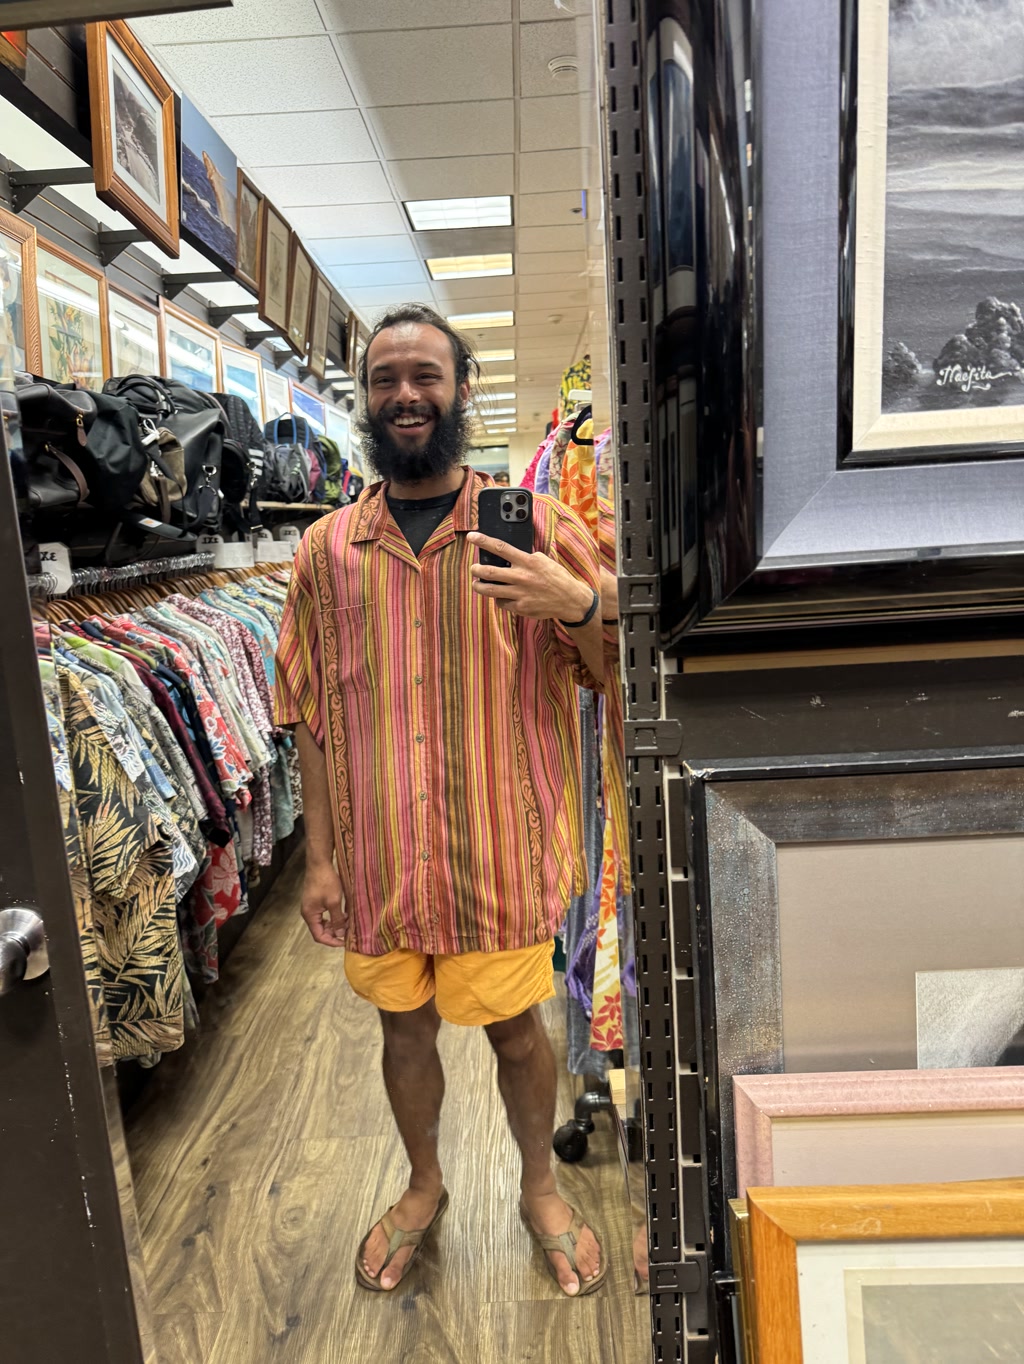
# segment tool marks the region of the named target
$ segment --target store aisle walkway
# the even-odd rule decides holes
[[[379,1028],[372,1009],[353,995],[344,980],[340,955],[315,947],[296,912],[303,862],[298,852],[233,954],[214,999],[204,1006],[204,1036],[164,1062],[128,1131],[160,1358],[162,1364],[339,1364],[383,1360],[420,1364],[643,1364],[650,1355],[649,1302],[633,1296],[628,1204],[610,1125],[601,1122],[583,1164],[559,1170],[565,1196],[588,1211],[602,1230],[613,1268],[604,1290],[588,1300],[562,1300],[517,1216],[517,1158],[494,1080],[493,1061],[483,1032],[442,1028],[441,1045],[448,1083],[441,1151],[452,1203],[438,1238],[420,1259],[407,1287],[386,1298],[356,1289],[351,1262],[361,1235],[399,1193],[405,1166],[379,1073]],[[561,1064],[564,1009],[554,1000],[547,1015]],[[572,1079],[564,1073],[559,1116],[571,1112]]]

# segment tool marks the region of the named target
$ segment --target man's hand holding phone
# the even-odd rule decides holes
[[[479,564],[472,566],[473,588],[479,595],[493,598],[499,607],[529,619],[574,621],[584,618],[593,603],[592,589],[545,553],[526,553],[498,539],[473,531],[468,538],[478,548],[508,561],[508,569]]]

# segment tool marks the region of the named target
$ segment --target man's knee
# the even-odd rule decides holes
[[[534,1008],[516,1017],[487,1025],[485,1029],[492,1047],[499,1059],[515,1064],[524,1062],[547,1044],[546,1035]]]
[[[379,1011],[385,1047],[388,1053],[395,1057],[418,1057],[435,1049],[440,1020],[432,1000],[418,1009],[402,1012]]]

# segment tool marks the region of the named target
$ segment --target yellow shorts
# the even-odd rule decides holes
[[[554,996],[553,952],[554,940],[523,949],[489,953],[476,952],[432,956],[409,950],[398,950],[379,956],[368,956],[345,950],[346,975],[355,992],[384,1012],[412,1012],[434,997],[438,1013],[445,1021],[464,1026],[481,1026],[515,1017]]]

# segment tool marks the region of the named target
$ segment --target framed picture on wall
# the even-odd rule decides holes
[[[326,407],[324,401],[302,386],[291,382],[291,410],[295,415],[305,417],[316,435],[326,435]]]
[[[23,76],[27,67],[28,44],[28,36],[25,30],[5,30],[0,31],[0,65],[5,66]]]
[[[161,371],[160,342],[160,315],[158,310],[144,304],[114,288],[109,288],[109,309],[112,374],[119,377],[136,374],[157,376]]]
[[[252,352],[222,340],[221,345],[221,392],[241,398],[249,407],[255,419],[262,428],[265,422],[263,386],[263,367],[259,356]]]
[[[311,260],[299,241],[297,235],[293,234],[291,266],[289,280],[286,338],[298,356],[305,358],[308,346],[314,272]]]
[[[0,209],[0,376],[9,380],[16,369],[38,374],[41,367],[40,331],[36,284],[37,260],[36,230],[16,216]]]
[[[237,186],[237,263],[235,273],[240,282],[258,294],[260,286],[260,269],[263,234],[263,197],[239,166]]]
[[[263,375],[264,403],[266,422],[270,422],[281,416],[288,414],[291,410],[291,387],[288,378],[275,371],[265,369]]]
[[[180,99],[180,134],[183,236],[230,274],[235,271],[237,259],[237,214],[238,168],[235,154],[186,95]]]
[[[49,243],[39,242],[37,250],[37,290],[39,303],[43,376],[58,383],[73,383],[98,391],[110,373],[107,284],[104,274]]]
[[[206,392],[217,392],[220,374],[219,356],[220,340],[219,333],[166,300],[161,300],[163,353],[162,374],[194,389]]]
[[[359,320],[354,312],[349,312],[346,324],[346,346],[345,369],[350,376],[358,378],[357,371],[360,348],[360,331]]]
[[[164,251],[175,258],[179,253],[179,186],[176,147],[173,92],[141,44],[124,22],[101,22],[87,27],[87,44],[95,187],[101,200],[124,215]]]
[[[313,298],[310,322],[309,351],[309,370],[321,382],[325,381],[328,361],[327,353],[331,305],[333,292],[329,283],[323,276],[316,274],[313,289]]]
[[[263,322],[284,336],[288,332],[289,276],[291,261],[291,230],[288,224],[265,198],[262,213],[262,250],[258,314]]]

